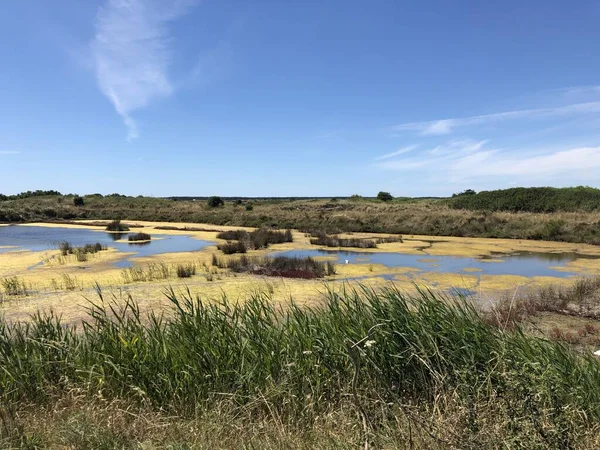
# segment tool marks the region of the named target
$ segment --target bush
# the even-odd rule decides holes
[[[121,232],[128,231],[131,229],[126,224],[122,224],[120,220],[115,220],[111,222],[106,226],[106,231],[117,232]]]
[[[393,196],[388,192],[380,191],[377,195],[377,199],[385,202],[393,200]]]
[[[259,249],[266,248],[271,244],[276,244],[288,242],[293,242],[293,236],[291,230],[281,231],[275,231],[262,227],[257,230],[250,232],[243,230],[231,230],[218,233],[217,238],[229,241],[238,241],[238,243],[230,242],[226,244],[221,244],[217,247],[226,254],[237,253],[244,253],[249,249],[255,250]]]
[[[218,245],[217,248],[225,254],[246,253],[247,249],[246,244],[242,241],[228,241],[227,243]]]
[[[57,244],[62,256],[66,256],[72,254],[76,255],[78,261],[87,261],[87,254],[93,254],[106,249],[101,243],[89,244],[79,247],[73,247],[72,244],[67,241],[63,241]]]
[[[451,196],[454,197],[462,196],[475,195],[476,193],[476,191],[472,189],[466,189],[465,191],[457,193],[455,193]]]
[[[84,200],[83,198],[79,196],[75,196],[73,199],[73,205],[77,207],[84,206]]]
[[[151,239],[151,235],[141,232],[139,232],[128,236],[128,241],[131,242],[150,241]]]
[[[251,204],[247,204],[245,207],[246,211],[253,211],[253,205]]]
[[[196,266],[192,263],[190,263],[185,265],[181,264],[177,265],[176,269],[177,277],[180,278],[189,278],[194,275],[196,274]]]
[[[239,258],[233,258],[217,261],[217,266],[221,268],[226,268],[238,273],[249,273],[259,275],[306,279],[322,278],[327,275],[331,275],[335,274],[335,265],[330,261],[325,262],[316,260],[310,257],[302,258],[282,256],[270,257],[249,257],[244,255]]]
[[[220,207],[224,205],[224,202],[222,198],[218,196],[211,196],[207,201],[208,206],[211,208],[216,208]]]
[[[377,244],[399,242],[403,242],[402,236],[387,237],[370,239],[358,238],[341,238],[337,235],[328,236],[324,231],[313,231],[309,233],[311,237],[310,242],[313,245],[318,245],[330,247],[343,247],[366,248],[377,248]]]

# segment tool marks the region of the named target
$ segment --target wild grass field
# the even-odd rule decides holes
[[[462,194],[446,199],[425,199],[397,198],[387,201],[357,196],[341,199],[224,199],[223,203],[209,204],[208,199],[128,197],[117,194],[102,196],[98,194],[83,196],[83,204],[75,205],[75,195],[58,195],[54,192],[26,193],[9,197],[0,197],[0,222],[11,223],[38,221],[66,221],[76,219],[96,219],[119,218],[133,220],[206,223],[220,225],[257,227],[265,226],[284,229],[318,230],[332,234],[340,232],[379,232],[384,233],[524,239],[535,239],[596,244],[600,243],[600,196],[596,188],[519,188],[509,190]]]

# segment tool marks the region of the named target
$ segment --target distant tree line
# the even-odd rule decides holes
[[[27,191],[14,195],[8,195],[0,194],[0,200],[21,199],[33,197],[50,196],[59,196],[63,195],[59,192],[54,190],[36,190],[34,191]]]
[[[449,201],[450,206],[456,209],[490,211],[533,212],[548,213],[562,211],[593,211],[600,210],[600,190],[592,187],[578,186],[580,187],[560,188],[545,187],[517,188],[476,192],[470,189],[458,194],[454,194]]]

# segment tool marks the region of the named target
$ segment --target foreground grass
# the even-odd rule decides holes
[[[257,296],[244,303],[205,303],[189,294],[166,293],[174,307],[163,315],[142,316],[134,300],[106,299],[99,290],[99,299],[90,304],[88,317],[79,328],[65,326],[54,315],[36,315],[29,324],[0,322],[0,448],[60,447],[97,448],[171,446],[181,448],[341,448],[352,446],[436,448],[590,448],[600,444],[597,437],[600,414],[600,364],[591,356],[576,353],[564,345],[525,335],[518,327],[494,327],[464,300],[440,298],[425,290],[412,297],[392,288],[377,292],[364,289],[329,292],[320,308],[302,308],[291,303],[277,309],[266,296]]]

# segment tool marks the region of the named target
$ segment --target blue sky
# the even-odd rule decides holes
[[[411,2],[373,1],[90,0],[6,1],[0,21],[0,192],[9,194],[31,189],[56,189],[63,192],[167,195],[319,196],[374,195],[382,189],[398,196],[448,195],[469,188],[477,190],[536,185],[600,185],[600,3],[596,1]]]

